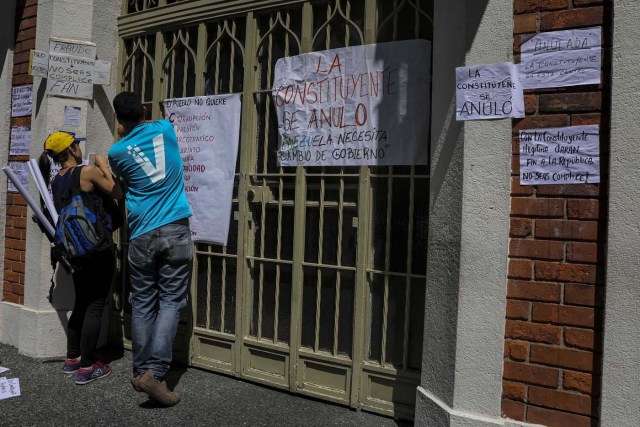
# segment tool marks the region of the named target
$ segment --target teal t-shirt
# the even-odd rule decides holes
[[[145,233],[177,220],[189,217],[193,214],[184,189],[183,174],[183,165],[175,132],[170,122],[163,120],[140,124],[125,137],[115,143],[108,152],[108,156],[111,168],[116,175],[123,178],[127,185],[126,202],[131,240]]]

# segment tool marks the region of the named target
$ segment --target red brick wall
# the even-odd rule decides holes
[[[5,250],[2,300],[20,304],[24,303],[25,246],[26,242],[27,207],[24,198],[18,193],[7,193],[6,205]],[[13,87],[32,83],[32,77],[28,75],[29,51],[35,47],[37,0],[18,0],[16,5],[14,62],[12,82]],[[11,118],[11,126],[31,126],[31,117]],[[9,161],[28,161],[28,156],[9,156]]]
[[[604,42],[603,57],[603,85],[525,91],[527,117],[513,122],[511,209],[502,409],[504,417],[551,426],[591,426],[598,418],[601,359],[600,348],[603,323],[601,309],[604,303],[604,263],[609,139],[608,128],[610,41],[611,0],[514,0],[514,55],[517,63],[521,45],[532,33],[602,25]],[[518,130],[577,125],[599,124],[601,129],[601,184],[519,186]]]

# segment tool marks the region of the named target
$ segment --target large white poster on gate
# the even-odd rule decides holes
[[[231,217],[232,198],[239,138],[241,103],[240,94],[206,96],[164,100],[165,117],[174,125],[183,161],[185,189],[193,211],[193,216],[190,221],[193,240],[226,245]]]
[[[313,52],[279,59],[276,64],[272,89],[273,101],[276,108],[280,138],[277,155],[280,166],[406,165],[427,164],[430,108],[430,42],[423,40],[410,40]]]

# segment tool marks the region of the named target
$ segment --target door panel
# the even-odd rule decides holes
[[[122,10],[132,14],[121,43],[121,88],[139,92],[153,117],[161,117],[161,101],[168,97],[237,93],[243,94],[240,148],[235,176],[231,223],[228,246],[197,244],[192,289],[192,319],[184,317],[180,333],[190,337],[190,364],[315,397],[404,418],[411,418],[421,365],[428,220],[429,166],[375,167],[279,167],[276,155],[278,140],[276,114],[270,93],[277,59],[310,51],[405,39],[431,39],[433,0],[370,0],[272,1],[273,6],[253,10],[249,3],[231,0],[206,6],[205,2],[125,0]],[[187,24],[174,25],[169,16],[162,26],[152,16],[158,6],[192,14]],[[119,309],[125,322],[130,308],[124,303]],[[123,302],[129,285],[124,284],[120,296]]]

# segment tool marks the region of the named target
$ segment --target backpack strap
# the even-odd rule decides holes
[[[70,198],[72,198],[77,195],[82,194],[81,185],[80,183],[81,179],[81,172],[84,165],[76,166],[69,172],[72,174],[69,188],[69,192]]]

